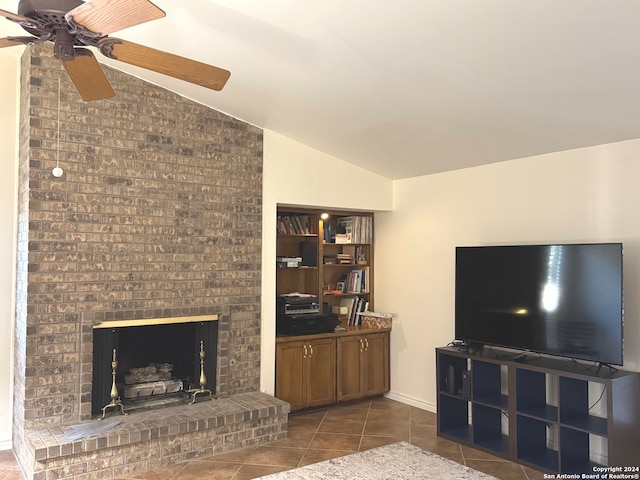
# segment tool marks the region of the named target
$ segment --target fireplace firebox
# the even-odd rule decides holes
[[[115,385],[125,411],[153,408],[187,402],[189,398],[188,390],[206,389],[216,393],[216,374],[218,327],[217,316],[192,316],[124,321],[118,320],[104,322],[94,326],[92,400],[92,415],[103,415],[104,407],[113,402],[113,367],[115,359]]]

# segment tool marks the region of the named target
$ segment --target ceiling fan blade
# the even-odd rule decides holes
[[[91,101],[104,99],[116,96],[101,67],[93,54],[89,49],[77,48],[75,51],[75,59],[62,62],[64,67],[84,101]]]
[[[34,42],[38,40],[37,37],[6,37],[4,38],[0,38],[0,48],[9,47],[19,45],[26,45]]]
[[[90,31],[99,33],[103,36],[125,28],[165,17],[166,13],[148,0],[90,0],[68,12],[65,17],[70,23],[74,23]]]
[[[179,56],[122,40],[111,38],[103,38],[98,43],[100,50],[107,57],[160,73],[214,90],[221,90],[230,76],[230,71]]]
[[[19,24],[24,27],[31,28],[35,28],[39,29],[42,28],[40,24],[32,19],[19,15],[0,9],[0,15],[3,16],[9,20],[13,21]]]

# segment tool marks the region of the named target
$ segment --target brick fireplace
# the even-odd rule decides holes
[[[287,405],[259,392],[262,157],[262,130],[110,68],[104,67],[117,95],[112,99],[85,104],[79,97],[59,62],[52,57],[49,45],[28,48],[22,58],[20,140],[18,269],[15,364],[14,450],[28,480],[58,478],[83,479],[106,478],[199,456],[265,442],[285,436]],[[64,443],[61,438],[66,426],[92,421],[93,327],[103,322],[191,316],[215,316],[217,320],[217,354],[214,385],[217,401],[164,409],[162,414],[151,412],[126,416],[110,433],[87,440]],[[58,179],[50,173],[58,160],[65,173]],[[58,80],[62,86],[58,111]]]

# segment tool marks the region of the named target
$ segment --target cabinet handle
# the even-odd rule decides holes
[[[309,345],[310,352],[309,357],[312,357],[313,355],[313,349],[311,345]]]
[[[369,351],[368,350],[369,345],[368,342],[368,338],[366,338],[364,339],[365,343],[365,350]]]
[[[308,355],[307,350],[307,345],[303,345],[303,358],[307,358]]]
[[[364,344],[363,339],[359,339],[360,345],[360,351],[362,352],[364,349]]]

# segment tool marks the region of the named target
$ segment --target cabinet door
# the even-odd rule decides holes
[[[305,407],[305,389],[304,366],[306,359],[304,353],[305,342],[294,342],[278,343],[276,350],[276,397],[288,402],[291,406],[291,410],[297,410]]]
[[[364,359],[362,367],[363,383],[363,394],[367,396],[380,394],[389,391],[389,333],[382,333],[368,334],[363,336],[364,347],[363,351]]]
[[[338,381],[338,400],[342,401],[360,398],[363,396],[362,374],[362,367],[364,343],[361,336],[351,336],[338,339],[338,371],[337,375]]]
[[[307,367],[306,372],[308,380],[307,387],[307,395],[305,406],[311,407],[335,402],[336,398],[336,344],[334,339],[324,339],[309,342],[307,354]]]

